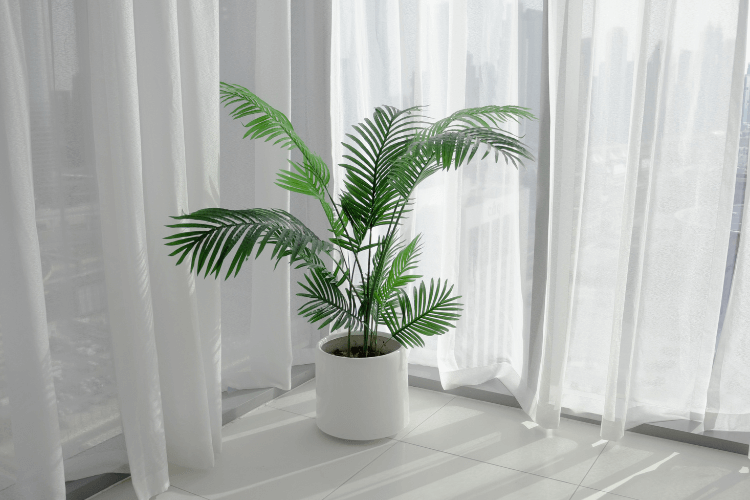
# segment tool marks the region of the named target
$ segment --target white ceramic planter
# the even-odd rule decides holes
[[[347,358],[330,354],[325,350],[327,343],[330,351],[330,342],[348,335],[344,333],[335,333],[321,340],[316,348],[316,399],[317,425],[324,432],[335,437],[351,440],[372,440],[394,435],[406,427],[409,421],[408,372],[407,351],[394,340],[389,345],[395,344],[399,348],[388,354],[370,358]]]

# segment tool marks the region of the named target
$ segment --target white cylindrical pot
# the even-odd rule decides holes
[[[317,425],[324,432],[335,437],[351,440],[370,440],[393,436],[406,427],[409,421],[408,376],[407,350],[392,339],[387,345],[395,350],[385,355],[365,358],[349,358],[330,354],[337,343],[342,343],[341,338],[346,338],[347,333],[335,333],[321,340],[316,349],[316,399]],[[382,338],[389,338],[379,334],[379,346]]]

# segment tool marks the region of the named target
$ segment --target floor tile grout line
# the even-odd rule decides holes
[[[452,396],[451,398],[438,408],[421,422],[418,424],[406,434],[400,438],[395,440],[403,442],[402,440],[406,438],[415,431],[428,420],[441,410],[456,398],[456,396]]]
[[[578,485],[577,485],[575,489],[571,495],[568,500],[572,500],[575,496],[577,492],[580,488],[582,486]]]
[[[171,480],[170,483],[170,487],[177,489],[197,497],[204,500],[210,500],[205,497],[196,493],[184,489],[171,484]]]
[[[579,485],[576,492],[581,488],[587,489],[596,492],[620,498],[627,500],[639,500],[638,498],[632,497],[627,496],[609,491],[601,490],[593,488],[586,486]]]
[[[585,480],[585,479],[591,471],[598,460],[603,453],[605,449],[609,446],[610,441],[607,441],[599,452],[584,476],[583,477],[579,483],[578,486],[582,486],[582,484]]]
[[[462,458],[476,462],[521,473],[531,475],[542,478],[564,483],[569,485],[578,486],[576,483],[571,483],[571,482],[553,478],[534,473],[496,464],[449,452],[406,441],[398,441],[406,444],[411,445],[452,456],[459,458]]]
[[[500,465],[445,451],[409,442],[404,440],[422,425],[459,396],[452,395],[449,399],[404,436],[400,438],[385,438],[394,442],[392,444],[366,464],[359,470],[353,474],[321,500],[325,500],[335,493],[337,490],[371,464],[398,442],[415,446],[452,456],[463,458],[477,462],[521,473],[535,476],[544,479],[549,479],[571,485],[576,486],[569,500],[573,498],[578,490],[598,459],[609,444],[609,442],[603,446],[596,458],[578,484],[534,473]],[[262,405],[291,414],[311,419],[316,418],[289,410],[273,406],[271,403],[281,398],[281,396],[267,402]],[[614,495],[624,498],[631,498],[594,488],[584,487],[592,490]],[[190,493],[195,494],[186,490],[182,490]]]
[[[385,449],[371,460],[372,461],[367,462],[364,466],[350,476],[327,495],[320,500],[325,500],[331,496],[339,489],[370,465],[376,460],[398,443],[398,441],[394,439],[386,438],[393,443],[388,446],[384,446]]]
[[[301,416],[309,419],[313,419],[316,417],[313,417],[299,413],[289,410],[280,408],[273,406],[268,405],[269,408],[277,410],[286,412],[297,416]]]
[[[585,480],[585,479],[591,471],[598,460],[609,445],[613,441],[608,441],[602,448],[594,461],[587,472],[582,479],[578,486],[577,490],[582,487],[588,489],[601,492],[612,495],[631,500],[638,500],[630,497],[609,491],[602,490],[588,486],[583,486],[582,484]]]
[[[534,473],[500,465],[445,451],[409,442],[404,440],[421,426],[449,404],[460,396],[451,395],[451,398],[433,412],[404,436],[400,438],[386,438],[393,442],[393,443],[343,482],[321,500],[325,500],[332,495],[340,488],[370,465],[398,442],[419,447],[459,458],[464,458],[473,461],[517,472],[576,486],[576,488],[568,499],[571,500],[582,486],[582,483],[588,475],[598,459],[609,444],[609,441],[604,445],[581,480],[578,484]],[[267,402],[262,405],[298,416],[300,416],[310,419],[315,418],[299,413],[274,406],[271,403],[281,398],[281,396]],[[600,491],[606,494],[610,494],[624,498],[630,498],[614,493],[588,487],[583,487],[591,490]],[[182,490],[190,493],[195,494],[186,490]]]

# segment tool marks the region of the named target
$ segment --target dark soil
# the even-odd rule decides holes
[[[360,358],[381,356],[389,353],[376,348],[373,352],[373,349],[369,349],[365,357],[364,346],[351,346],[351,356],[348,355],[347,350],[335,349],[331,354],[342,357]]]

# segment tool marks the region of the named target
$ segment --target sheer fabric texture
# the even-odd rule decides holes
[[[331,165],[329,90],[331,6],[329,1],[279,2],[250,2],[239,0],[220,2],[221,81],[245,86],[271,105],[284,112],[307,145]],[[266,387],[291,388],[291,365],[312,363],[315,344],[327,333],[297,316],[296,311],[305,300],[295,296],[304,270],[296,270],[282,263],[276,269],[265,253],[259,259],[247,262],[238,276],[222,282],[222,333],[223,337],[222,384],[224,388],[243,389]],[[327,220],[316,200],[284,190],[274,185],[277,170],[288,167],[287,158],[299,162],[298,151],[286,152],[271,144],[243,139],[245,121],[232,120],[227,109],[221,111],[221,161],[222,207],[240,209],[253,207],[282,208],[289,211],[322,237],[327,234]]]
[[[348,128],[371,114],[374,107],[385,103],[400,108],[418,105],[426,106],[424,113],[436,120],[462,108],[496,104],[518,104],[529,107],[538,115],[542,22],[542,3],[507,1],[491,2],[465,1],[435,2],[406,1],[372,2],[339,2],[334,10],[332,83],[333,135],[340,138]],[[440,337],[427,339],[427,348],[411,350],[409,362],[439,367],[444,388],[480,383],[498,376],[508,386],[517,386],[528,367],[524,326],[530,319],[531,268],[536,191],[536,163],[530,162],[520,169],[487,160],[477,161],[461,169],[431,177],[418,188],[415,205],[403,233],[407,239],[421,233],[425,250],[418,271],[426,279],[441,277],[455,284],[466,308],[456,330]],[[525,135],[532,150],[537,150],[538,126],[534,123],[523,123],[512,131]],[[334,158],[341,158],[343,148],[335,145]]]
[[[243,127],[219,109],[218,80],[244,85],[287,114],[306,143],[332,167],[343,154],[337,139],[379,105],[426,105],[427,115],[439,119],[458,109],[495,103],[528,106],[540,120],[511,126],[538,156],[520,169],[486,160],[431,178],[421,186],[403,236],[425,235],[420,275],[450,279],[467,306],[457,329],[411,352],[411,363],[438,367],[444,388],[498,381],[512,391],[528,413],[546,428],[558,426],[561,408],[602,416],[602,437],[617,440],[627,428],[649,421],[684,419],[704,422],[704,429],[750,432],[747,352],[750,243],[741,238],[727,312],[718,338],[736,166],[747,30],[747,0],[609,2],[589,0],[435,0],[248,2],[237,0],[95,2],[32,0],[0,0],[0,315],[0,497],[12,499],[65,498],[64,481],[105,472],[130,470],[139,498],[146,499],[168,488],[167,462],[195,468],[210,468],[221,447],[221,388],[289,387],[291,365],[312,362],[314,345],[325,333],[296,316],[299,271],[255,260],[233,281],[195,279],[185,265],[176,267],[163,241],[171,215],[211,206],[287,208],[322,237],[327,221],[314,200],[273,187],[274,173],[296,155],[242,139]]]
[[[550,104],[550,187],[549,251],[542,360],[537,395],[529,409],[541,424],[555,426],[561,407],[602,415],[602,437],[619,440],[624,430],[644,422],[681,419],[704,421],[711,371],[723,369],[714,360],[735,180],[747,16],[747,2],[646,2],[607,4],[569,1],[549,4]]]
[[[190,467],[209,468],[221,446],[220,340],[219,289],[216,282],[196,282],[184,265],[176,268],[163,243],[170,215],[218,204],[218,2],[61,2],[4,0],[0,6],[2,28],[2,157],[0,181],[3,190],[0,222],[11,236],[0,248],[0,329],[3,359],[0,392],[0,497],[64,499],[63,466],[67,480],[113,470],[122,460],[120,453],[85,456],[90,448],[123,433],[130,470],[138,498],[147,499],[169,487],[167,461]]]
[[[467,306],[456,330],[411,353],[410,362],[438,367],[444,389],[499,379],[537,422],[550,429],[558,426],[561,408],[603,416],[602,437],[617,440],[626,429],[644,422],[679,419],[704,420],[708,405],[713,425],[739,426],[747,414],[743,377],[747,378],[742,308],[744,256],[741,246],[736,280],[718,353],[714,361],[734,190],[746,39],[747,2],[738,0],[711,2],[559,0],[546,3],[466,1],[339,2],[334,10],[333,45],[334,135],[370,113],[375,105],[429,105],[427,113],[438,119],[462,107],[492,104],[518,104],[529,107],[540,119],[521,128],[539,161],[517,171],[508,165],[478,162],[456,172],[432,177],[419,188],[407,234],[424,233],[426,251],[419,274],[445,277],[455,283]]]
[[[290,387],[291,364],[312,363],[312,349],[325,332],[296,318],[292,311],[300,305],[293,293],[300,273],[281,264],[275,272],[264,258],[247,266],[239,278],[225,282],[193,277],[185,264],[176,268],[163,239],[173,215],[219,205],[219,186],[223,184],[222,207],[285,207],[320,234],[325,234],[325,216],[308,208],[308,201],[273,186],[275,170],[285,167],[289,154],[271,146],[241,139],[245,129],[219,108],[219,80],[245,85],[289,115],[309,145],[330,161],[329,76],[330,3],[314,2],[147,2],[62,2],[2,0],[0,13],[2,23],[0,165],[0,226],[8,237],[0,241],[0,354],[0,497],[12,499],[65,498],[64,482],[107,472],[131,472],[138,497],[144,500],[168,488],[168,463],[194,468],[210,468],[221,449],[221,388]]]

